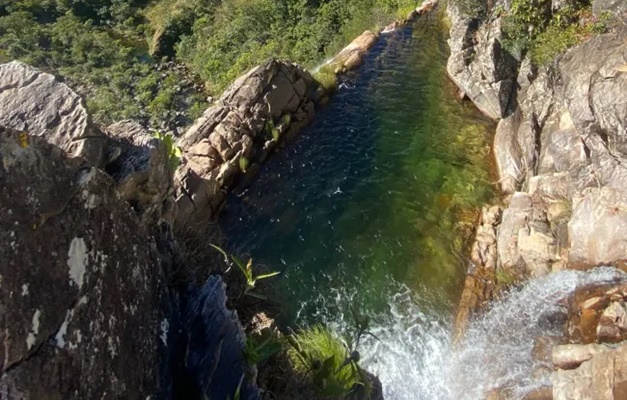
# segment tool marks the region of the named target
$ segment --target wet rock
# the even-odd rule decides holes
[[[585,360],[581,364],[578,368],[569,370],[558,370],[554,372],[551,379],[553,386],[553,399],[558,400],[577,400],[581,399],[602,400],[617,400],[626,398],[627,392],[627,345],[624,344],[615,349],[602,346],[596,350]]]
[[[597,335],[597,339],[599,343],[610,342],[618,342],[627,339],[627,308],[622,300],[620,301],[612,302],[603,312],[599,320],[596,331]]]
[[[565,345],[561,345],[553,347],[552,360],[554,366],[561,369],[573,369],[578,367],[585,361],[590,360],[595,354],[609,350],[609,348],[605,346],[596,344],[588,344],[584,345],[574,344],[569,344]]]
[[[162,306],[165,298],[165,275],[170,260],[157,251],[158,238],[151,236],[131,207],[118,196],[115,183],[106,173],[67,156],[64,151],[46,142],[43,138],[0,127],[0,183],[0,309],[0,399],[123,398],[146,398],[160,392],[160,355],[167,340],[167,316]]]
[[[172,224],[174,219],[175,209],[173,191],[173,170],[175,166],[164,143],[146,130],[139,123],[132,121],[124,121],[109,126],[106,130],[106,134],[112,139],[109,145],[110,149],[116,149],[117,157],[109,162],[106,169],[116,182],[119,193],[122,199],[128,202],[142,218],[147,226],[156,226],[161,223]]]
[[[466,277],[454,324],[454,341],[457,342],[461,339],[471,317],[481,307],[492,298],[495,288],[497,261],[496,236],[496,227],[499,223],[501,218],[501,208],[497,206],[485,206],[482,210],[481,222],[477,230],[472,247],[471,256],[472,267]]]
[[[532,355],[534,359],[541,362],[546,363],[552,362],[553,349],[555,346],[562,345],[566,344],[566,339],[561,336],[539,336],[534,339],[534,345],[532,351]]]
[[[197,223],[203,224],[218,213],[224,201],[226,192],[236,184],[243,171],[242,166],[259,164],[267,159],[268,149],[265,145],[269,140],[277,141],[296,133],[312,120],[318,85],[310,74],[294,64],[275,60],[269,61],[252,69],[233,83],[224,93],[214,106],[210,107],[177,142],[185,154],[175,176],[177,215],[177,226],[184,227]]]
[[[30,135],[43,137],[49,142],[61,148],[73,156],[83,157],[91,166],[102,166],[105,160],[106,150],[106,140],[104,135],[91,124],[83,99],[63,83],[59,82],[53,75],[42,72],[18,61],[14,61],[9,63],[0,65],[0,125],[26,132]]]
[[[533,390],[525,395],[522,400],[553,400],[553,390],[551,386],[544,386]]]

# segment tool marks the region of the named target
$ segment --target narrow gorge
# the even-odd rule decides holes
[[[72,78],[59,77],[16,59],[0,66],[0,399],[183,399],[514,400],[627,399],[627,170],[624,163],[627,128],[627,5],[621,0],[450,0],[396,8],[396,21],[378,8],[376,27],[339,47],[337,55],[310,69],[273,56],[237,78],[218,96],[199,101],[200,86],[194,84],[199,47],[190,50],[204,20],[176,15],[153,34],[151,48],[165,59],[178,51],[189,65],[160,64],[157,75],[162,89],[171,76],[183,76],[173,96],[181,108],[162,111],[135,94],[142,106],[137,118],[102,122],[107,107],[84,96],[106,90],[75,81],[79,70],[58,69]],[[2,18],[26,12],[0,3],[0,60],[15,51],[12,25]],[[177,2],[219,16],[235,6],[256,13],[253,4]],[[201,74],[206,87],[217,87],[239,67],[239,61],[218,78]],[[44,50],[69,45],[64,41],[38,39]],[[58,4],[58,10],[81,17],[84,8]],[[121,93],[118,115],[128,112],[127,95]],[[192,124],[192,105],[207,105]],[[259,52],[282,47],[270,40]],[[151,128],[156,119],[171,132]],[[207,72],[221,63],[206,63]],[[223,33],[241,39],[233,29]]]

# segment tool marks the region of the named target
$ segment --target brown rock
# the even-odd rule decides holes
[[[611,303],[603,312],[599,320],[596,331],[598,343],[609,342],[618,342],[627,338],[627,310],[624,303],[621,301]]]

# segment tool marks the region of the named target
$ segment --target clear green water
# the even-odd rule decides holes
[[[453,86],[446,77],[445,65],[448,54],[445,26],[440,14],[422,18],[404,30],[383,36],[362,67],[317,115],[314,123],[264,166],[251,187],[230,197],[220,225],[227,238],[229,252],[245,255],[284,273],[274,281],[285,310],[279,318],[290,326],[311,323],[341,314],[348,301],[358,301],[365,310],[378,314],[389,309],[389,298],[401,286],[407,287],[418,303],[425,293],[437,293],[437,307],[448,311],[457,298],[464,273],[462,258],[464,231],[474,220],[475,211],[493,195],[489,171],[491,122],[483,119],[472,106],[456,99]]]

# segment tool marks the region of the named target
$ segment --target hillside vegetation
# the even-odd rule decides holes
[[[342,47],[364,30],[386,23],[418,5],[414,0],[52,0],[0,0],[0,63],[17,59],[61,76],[89,99],[88,106],[97,122],[106,123],[124,118],[137,118],[153,126],[172,127],[187,125],[206,108],[205,96],[217,95],[234,79],[246,70],[270,56],[285,58],[311,68]]]

